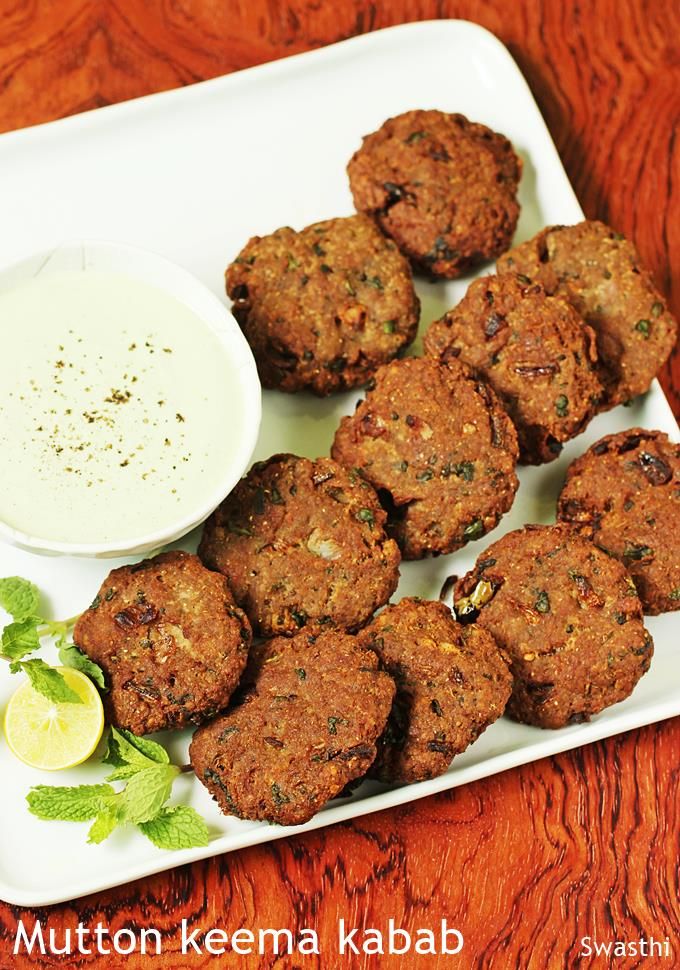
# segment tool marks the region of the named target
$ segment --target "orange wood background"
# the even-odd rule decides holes
[[[63,906],[27,912],[0,903],[0,967],[143,967],[334,968],[449,967],[548,970],[576,967],[680,967],[680,718],[556,757],[393,811],[187,867]],[[396,23],[430,18],[461,17],[482,23],[508,45],[532,87],[587,216],[605,219],[632,237],[680,315],[680,6],[676,0],[485,0],[376,0],[108,0],[0,0],[0,131],[37,123],[124,99],[193,82]],[[101,920],[112,928],[155,925],[165,933],[164,958],[11,958],[16,921],[21,915],[29,924],[37,915],[56,928]],[[178,925],[183,916],[195,927],[315,927],[327,956],[291,959],[178,957]],[[344,962],[333,955],[338,918],[384,929],[390,916],[407,928],[435,927],[443,917],[464,931],[466,942],[462,957],[364,958]],[[578,960],[581,936],[671,939],[675,960]],[[680,357],[677,352],[661,378],[676,414],[680,416]]]

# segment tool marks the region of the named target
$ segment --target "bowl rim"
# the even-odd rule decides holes
[[[129,268],[125,270],[112,269],[108,271],[131,276],[188,305],[173,289],[150,279],[149,267],[164,273],[193,294],[210,312],[209,317],[190,306],[193,312],[219,340],[225,350],[236,351],[235,369],[239,375],[238,385],[245,426],[239,440],[238,448],[217,486],[212,488],[209,495],[194,503],[192,509],[172,524],[145,534],[134,535],[118,540],[91,542],[73,542],[43,538],[12,526],[0,519],[0,539],[30,552],[78,557],[109,558],[132,556],[159,549],[181,538],[205,521],[233,489],[249,466],[258,438],[262,415],[262,390],[253,355],[240,327],[229,309],[210,288],[185,268],[159,253],[128,243],[102,239],[67,239],[51,247],[21,257],[0,267],[0,293],[6,278],[16,276],[13,286],[41,274],[57,254],[80,250],[83,272],[90,270],[107,271],[95,266],[86,266],[86,253],[112,253],[129,259]]]

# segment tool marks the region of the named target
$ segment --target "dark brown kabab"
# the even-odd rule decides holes
[[[384,366],[376,373],[375,384],[353,414],[342,419],[333,443],[332,456],[347,467],[355,468],[374,486],[388,514],[387,531],[397,540],[406,559],[418,559],[430,554],[450,553],[491,530],[512,504],[518,485],[515,469],[518,456],[517,434],[493,390],[473,376],[468,367],[455,359],[443,363],[431,358],[406,358]]]
[[[75,644],[103,669],[108,688],[104,700],[108,721],[139,735],[168,728],[180,728],[206,720],[226,707],[245,667],[251,642],[251,630],[244,612],[236,606],[225,578],[205,568],[196,556],[176,550],[110,572],[91,605],[77,620],[73,636]]]
[[[386,515],[372,487],[358,474],[325,457],[315,461],[290,455],[278,455],[255,465],[206,523],[198,552],[206,565],[225,574],[237,601],[247,613],[255,632],[265,636],[292,635],[311,621],[350,630],[360,628],[389,599],[398,584],[400,556],[396,542],[385,534]]]
[[[509,657],[515,686],[506,711],[517,720],[549,729],[588,720],[606,708],[628,697],[652,661],[653,641],[643,624],[642,607],[632,580],[624,566],[563,523],[551,526],[530,526],[508,533],[481,554],[474,568],[456,585],[455,608],[459,620],[475,619],[476,624],[489,632]]]
[[[254,648],[245,692],[224,715],[196,731],[189,752],[196,774],[226,814],[285,825],[304,824],[328,801],[340,795],[350,783],[366,774],[376,755],[376,742],[386,726],[394,693],[393,679],[379,669],[376,655],[362,646],[355,637],[337,631],[309,632],[305,630],[292,639],[276,638]]]
[[[319,396],[365,384],[379,365],[390,360],[415,339],[419,316],[419,302],[414,289],[409,264],[392,241],[385,238],[369,218],[359,215],[316,223],[298,232],[286,226],[265,237],[253,237],[225,273],[227,291],[234,303],[233,311],[253,351],[263,386],[291,392],[307,389]]]
[[[454,756],[465,750],[492,723],[502,714],[512,689],[512,679],[507,663],[490,634],[476,625],[462,626],[455,621],[449,608],[442,603],[406,598],[382,611],[359,635],[359,639],[377,654],[383,667],[395,680],[396,693],[387,727],[378,744],[378,756],[371,770],[372,775],[384,781],[411,782],[435,777],[445,772]]]
[[[596,333],[599,376],[605,390],[600,408],[608,408],[627,401],[645,392],[672,350],[676,339],[677,325],[651,275],[642,265],[636,247],[620,233],[599,221],[585,221],[573,226],[554,226],[546,228],[499,259],[498,273],[518,273],[543,286],[548,293],[566,297]]]
[[[525,278],[510,273],[499,276],[487,276],[473,282],[461,302],[441,319],[432,323],[425,336],[425,349],[431,355],[443,358],[458,356],[493,387],[512,419],[518,434],[521,462],[536,464],[552,461],[559,455],[565,442],[581,432],[595,413],[602,390],[595,368],[597,359],[594,332],[564,298],[547,295],[539,284],[527,283]]]
[[[558,500],[558,517],[592,540],[602,549],[622,562],[630,572],[646,613],[654,614],[680,609],[680,445],[671,442],[663,432],[634,428],[604,437],[569,466],[566,481]]]
[[[507,138],[458,114],[449,114],[436,110],[414,110],[389,119],[376,131],[366,137],[348,165],[350,185],[357,210],[373,217],[384,233],[391,237],[416,267],[435,277],[455,278],[482,262],[496,258],[510,246],[517,222],[520,209],[516,195],[522,169],[521,161]]]

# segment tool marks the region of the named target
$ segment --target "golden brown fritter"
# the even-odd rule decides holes
[[[276,638],[254,649],[246,693],[225,714],[196,732],[189,751],[195,773],[212,794],[223,812],[250,819],[260,819],[285,825],[301,824],[309,820],[327,801],[339,795],[348,783],[364,775],[376,756],[376,741],[384,729],[394,694],[394,684],[387,674],[379,671],[375,654],[361,646],[355,637],[335,631],[302,632],[292,639]]]
[[[387,727],[379,742],[377,759],[371,770],[372,775],[384,781],[411,782],[435,777],[445,772],[454,756],[463,751],[492,723],[502,714],[512,689],[512,678],[506,661],[490,634],[475,625],[462,626],[455,621],[449,608],[442,603],[406,598],[382,611],[359,635],[359,640],[378,654],[382,667],[395,679],[396,693]]]
[[[226,271],[227,292],[234,302],[233,311],[253,351],[263,386],[292,392],[307,388],[320,396],[366,383],[378,365],[392,359],[415,338],[419,316],[419,302],[414,290],[409,264],[392,241],[384,238],[370,218],[360,215],[317,223],[297,232],[286,226],[265,237],[253,237]]]
[[[415,110],[389,119],[376,131],[366,137],[348,165],[350,185],[357,210],[370,214],[418,268],[435,277],[455,278],[481,262],[498,257],[511,243],[520,211],[516,193],[523,166],[508,139],[483,125],[471,122],[461,114],[448,114],[435,110]]]
[[[444,363],[431,358],[408,358],[387,364],[377,372],[374,385],[353,415],[342,419],[332,447],[332,457],[348,467],[356,467],[375,488],[388,512],[387,531],[396,538],[406,559],[418,559],[430,554],[449,553],[492,529],[512,504],[518,484],[515,467],[518,456],[517,436],[514,427],[492,390],[472,376],[467,366],[454,359]]]
[[[680,445],[672,443],[664,433],[633,428],[627,431],[603,437],[569,466],[566,482],[558,500],[558,517],[571,525],[625,565],[631,574],[646,613],[654,614],[680,609]]]
[[[571,303],[596,333],[600,378],[605,390],[601,409],[615,406],[645,392],[656,374],[671,352],[676,338],[677,325],[649,272],[642,267],[638,252],[632,243],[603,223],[596,221],[585,221],[576,225],[547,227],[530,240],[513,249],[498,261],[498,273],[519,273],[542,285],[548,293],[561,295]]]
[[[594,367],[597,357],[594,332],[564,298],[547,296],[542,287],[509,273],[499,276],[487,276],[473,282],[461,302],[441,319],[432,323],[425,336],[425,349],[431,355],[444,358],[458,356],[493,387],[512,419],[518,434],[521,461],[531,464],[550,462],[560,454],[563,443],[581,432],[594,414],[602,389]]]
[[[235,604],[225,578],[205,568],[196,556],[176,550],[110,572],[89,609],[77,621],[73,636],[75,644],[103,669],[109,690],[104,697],[109,722],[139,735],[167,728],[181,728],[210,718],[226,706],[246,664],[252,634],[246,616]]]
[[[476,617],[476,623],[491,634],[510,658],[515,687],[506,711],[518,721],[552,729],[587,719],[628,696],[651,663],[653,640],[643,626],[642,609],[634,585],[624,566],[564,524],[551,526],[527,526],[507,534],[481,554],[474,568],[456,584],[455,607],[459,620]]]
[[[384,531],[386,516],[372,487],[357,474],[324,457],[315,461],[290,455],[278,455],[255,465],[206,523],[198,552],[206,565],[225,573],[237,601],[247,613],[255,631],[265,636],[292,635],[309,622],[323,623],[343,629],[357,629],[390,597],[398,583],[400,555],[397,545]]]

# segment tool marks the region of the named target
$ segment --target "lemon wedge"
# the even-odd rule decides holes
[[[64,677],[67,683],[81,698],[82,703],[55,703],[35,690],[28,680],[20,685],[9,700],[5,714],[4,731],[8,746],[16,757],[31,767],[46,770],[58,770],[73,767],[86,760],[94,751],[102,735],[104,726],[104,713],[101,698],[93,682],[77,669],[57,668]]]

